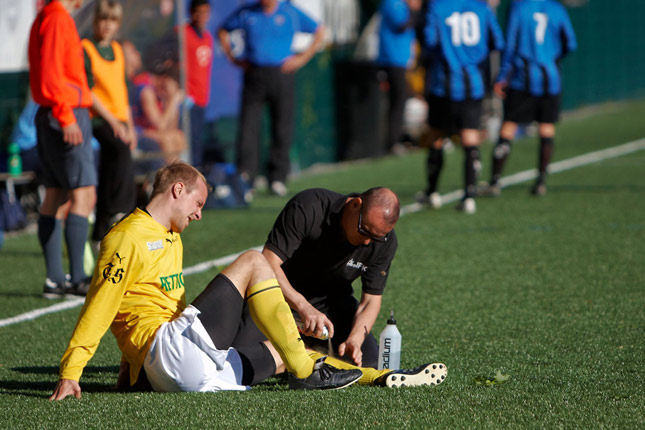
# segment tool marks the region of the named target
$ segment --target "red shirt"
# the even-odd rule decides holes
[[[74,124],[76,120],[72,109],[78,107],[90,107],[92,103],[92,97],[87,82],[84,66],[84,57],[81,43],[74,20],[64,7],[57,1],[52,1],[43,8],[36,18],[31,28],[28,53],[30,66],[30,86],[34,101],[40,105],[51,108],[53,116],[57,119],[62,127]]]
[[[194,101],[196,105],[204,107],[208,104],[210,89],[211,70],[213,54],[213,39],[211,35],[207,30],[203,30],[200,37],[192,25],[186,23],[185,28],[187,75],[187,93]]]

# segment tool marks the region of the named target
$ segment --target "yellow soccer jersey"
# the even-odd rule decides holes
[[[141,209],[137,210],[113,227],[101,242],[101,249],[89,291],[69,344],[60,364],[60,378],[78,381],[85,366],[95,352],[101,339],[109,327],[116,338],[119,348],[130,365],[130,380],[133,385],[137,379],[150,342],[161,325],[178,317],[185,307],[185,293],[182,270],[183,248],[180,235],[169,231]]]

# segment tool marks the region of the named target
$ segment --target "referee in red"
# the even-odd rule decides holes
[[[95,206],[97,176],[91,144],[91,127],[88,110],[92,103],[92,97],[87,83],[82,46],[71,12],[80,8],[84,0],[49,0],[36,18],[31,28],[28,53],[30,66],[30,86],[34,101],[41,106],[36,115],[37,145],[42,167],[42,182],[46,189],[38,223],[38,235],[45,259],[47,276],[44,286],[43,296],[47,298],[59,298],[67,294],[85,295],[90,281],[85,274],[83,266],[84,251],[88,230],[88,218]],[[69,257],[71,280],[67,280],[63,270],[61,250],[64,220],[64,235]]]

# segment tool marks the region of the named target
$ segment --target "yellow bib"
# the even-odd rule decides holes
[[[111,44],[114,53],[115,59],[112,61],[105,60],[99,53],[94,44],[89,39],[83,39],[82,44],[90,59],[94,83],[92,91],[98,98],[103,105],[119,120],[126,123],[128,119],[128,96],[125,78],[125,67],[123,51],[120,44],[113,40]]]

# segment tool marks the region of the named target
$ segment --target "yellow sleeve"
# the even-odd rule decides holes
[[[102,338],[112,323],[118,311],[124,294],[135,280],[134,276],[139,272],[135,269],[141,265],[141,259],[138,247],[126,232],[111,232],[103,240],[99,257],[85,303],[82,308],[72,336],[60,364],[60,378],[79,381],[84,368],[95,352]]]

